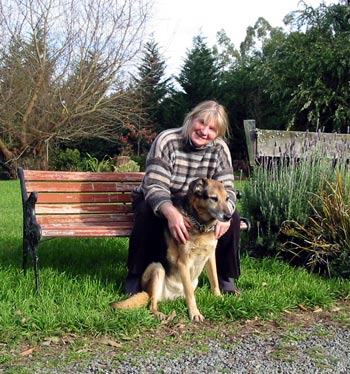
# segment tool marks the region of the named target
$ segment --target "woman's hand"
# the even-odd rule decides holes
[[[168,222],[168,226],[171,234],[177,242],[185,244],[189,238],[188,228],[190,228],[190,222],[186,221],[184,217],[172,204],[168,203],[164,203],[160,208],[161,214],[166,218]]]
[[[218,221],[215,227],[215,238],[218,239],[224,235],[228,230],[230,226],[230,221],[226,222],[224,222]]]

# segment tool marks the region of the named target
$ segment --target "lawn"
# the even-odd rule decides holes
[[[1,217],[0,234],[1,240],[0,263],[0,298],[1,304],[0,327],[0,364],[12,365],[18,356],[25,348],[38,346],[50,338],[59,340],[70,335],[75,342],[75,352],[80,351],[78,342],[87,337],[107,337],[118,343],[157,329],[161,322],[154,318],[146,308],[129,311],[121,311],[110,309],[109,303],[123,297],[121,293],[122,282],[126,273],[127,238],[69,239],[55,239],[42,242],[39,248],[39,262],[41,289],[39,296],[35,294],[34,274],[30,258],[27,275],[22,274],[22,217],[19,185],[18,181],[0,181],[0,207]],[[221,325],[230,322],[258,319],[277,319],[287,311],[300,310],[300,306],[309,310],[332,308],[338,299],[348,297],[350,293],[350,282],[338,279],[326,279],[314,274],[307,273],[304,269],[294,268],[275,259],[255,259],[242,255],[242,275],[237,284],[243,292],[241,296],[226,296],[222,299],[211,295],[205,274],[201,280],[201,285],[196,292],[199,308],[209,323]],[[169,323],[176,324],[180,323],[191,328],[183,298],[175,301],[160,303],[160,310],[168,314],[176,311],[176,317]]]

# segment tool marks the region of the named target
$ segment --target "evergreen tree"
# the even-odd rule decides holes
[[[165,74],[166,64],[159,51],[158,45],[153,39],[145,44],[141,63],[138,67],[138,76],[133,77],[135,84],[135,90],[141,102],[141,106],[146,116],[144,126],[151,130],[160,131],[162,118],[160,105],[169,92],[171,85],[171,78],[165,78]]]
[[[186,100],[188,104],[187,111],[203,100],[214,99],[219,99],[219,68],[215,57],[212,50],[207,46],[203,37],[200,35],[193,38],[193,45],[192,49],[188,51],[184,64],[179,75],[176,80],[179,84],[186,95]]]

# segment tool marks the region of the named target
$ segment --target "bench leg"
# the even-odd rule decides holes
[[[33,243],[29,240],[24,238],[23,243],[23,268],[24,274],[25,276],[27,272],[28,260],[29,251],[33,260],[33,264],[35,279],[36,289],[36,293],[40,292],[39,291],[40,286],[39,279],[39,270],[38,261],[39,263],[38,254],[38,245],[37,243]]]
[[[33,261],[34,273],[35,277],[36,293],[39,293],[40,284],[39,281],[39,270],[38,261],[39,263],[38,254],[39,236],[38,231],[39,229],[37,225],[32,225],[31,229],[29,232],[29,236],[27,239],[27,248],[23,250],[27,252],[25,256],[27,257],[28,256],[28,252],[30,249],[31,256]],[[27,263],[27,259],[24,258],[23,261]]]
[[[39,263],[38,254],[38,245],[36,244],[32,245],[31,246],[31,252],[33,260],[34,272],[35,277],[36,293],[39,293],[40,286],[39,275],[39,270],[38,261]]]
[[[29,250],[29,246],[30,246],[28,241],[24,236],[23,241],[23,259],[22,266],[25,276],[27,271],[28,256]]]
[[[38,251],[38,244],[37,242],[33,242],[27,239],[23,239],[23,268],[24,274],[25,276],[27,272],[28,256],[29,252],[30,252],[33,262],[34,273],[35,277],[36,293],[39,293],[40,284],[39,279],[39,267],[38,262],[39,264]]]
[[[30,230],[29,234],[23,241],[23,266],[24,274],[26,274],[27,270],[28,256],[29,252],[30,252],[33,262],[34,273],[35,277],[36,293],[39,293],[40,284],[39,281],[39,269],[38,262],[39,264],[38,252],[38,248],[39,242],[38,237],[37,230]]]
[[[41,228],[39,224],[37,224],[35,214],[35,205],[37,198],[37,193],[31,193],[27,200],[25,204],[24,224],[23,235],[23,270],[26,275],[28,256],[28,252],[30,251],[33,261],[34,268],[36,289],[36,293],[40,292],[39,291],[39,282],[38,259],[38,247],[41,237]]]

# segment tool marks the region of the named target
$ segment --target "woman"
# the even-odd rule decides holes
[[[218,241],[216,252],[217,268],[221,292],[234,293],[239,292],[233,281],[240,276],[239,244],[240,238],[240,217],[235,207],[234,179],[230,152],[225,140],[229,131],[229,124],[227,114],[223,106],[214,101],[206,101],[199,104],[186,116],[182,127],[163,131],[156,138],[152,145],[147,158],[145,176],[142,183],[135,191],[133,198],[133,205],[135,213],[135,225],[130,238],[128,258],[128,274],[125,282],[124,291],[128,294],[133,294],[141,291],[141,276],[146,267],[152,262],[160,262],[167,270],[166,249],[164,234],[164,225],[167,225],[172,236],[180,243],[185,243],[189,237],[188,229],[190,225],[175,207],[173,203],[186,195],[190,182],[199,177],[216,179],[224,183],[229,195],[229,203],[233,214],[230,222],[217,222],[215,229],[215,234]]]

